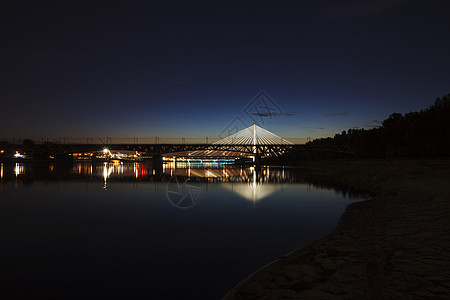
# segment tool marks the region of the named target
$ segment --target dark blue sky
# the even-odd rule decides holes
[[[410,1],[406,0],[364,1],[315,1],[292,4],[276,2],[272,4],[196,4],[192,3],[156,5],[145,2],[112,4],[83,4],[77,1],[48,6],[40,2],[16,2],[2,8],[0,56],[1,70],[0,96],[1,102],[0,137],[105,137],[155,137],[192,140],[210,137],[210,142],[234,127],[231,122],[250,125],[254,119],[265,128],[296,142],[301,142],[307,137],[323,137],[352,127],[371,128],[394,112],[416,111],[429,106],[436,98],[450,92],[450,44],[449,5],[444,1]],[[270,98],[263,101],[279,109],[276,116],[263,117],[252,114],[257,109],[264,114],[260,99],[253,99],[263,90]]]

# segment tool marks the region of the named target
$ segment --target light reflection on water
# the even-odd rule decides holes
[[[11,288],[5,292],[15,294],[17,286],[27,286],[23,298],[63,298],[68,293],[73,298],[81,298],[92,290],[98,297],[169,299],[218,299],[247,275],[278,257],[305,245],[332,230],[345,208],[353,199],[342,195],[353,195],[345,187],[331,186],[316,175],[306,175],[296,169],[277,167],[236,167],[216,164],[207,168],[189,164],[167,165],[161,170],[155,169],[151,164],[111,162],[98,164],[78,163],[70,166],[13,164],[2,165],[2,181],[0,185],[0,234],[2,238],[1,257],[8,257],[9,264],[3,267],[0,273],[9,279],[1,285]],[[202,193],[194,205],[181,207],[184,200],[197,200],[195,193]]]
[[[191,177],[203,178],[212,181],[237,181],[248,182],[252,181],[265,182],[279,182],[287,180],[292,182],[292,178],[285,178],[286,173],[284,168],[276,168],[265,166],[256,168],[252,166],[248,167],[237,167],[228,165],[210,164],[208,168],[203,165],[179,164],[176,165],[172,163],[164,164],[161,172],[153,168],[151,164],[139,163],[130,163],[116,162],[112,163],[104,162],[99,169],[98,165],[94,168],[93,164],[82,163],[74,164],[72,170],[72,174],[81,175],[93,175],[95,178],[101,176],[105,182],[109,179],[126,178],[133,177],[138,180],[154,180],[157,172],[161,176],[178,176],[190,178]],[[53,172],[54,166],[51,167]]]
[[[17,179],[18,175],[20,175],[24,173],[24,168],[23,164],[19,163],[16,163],[15,165],[14,172],[15,175]]]

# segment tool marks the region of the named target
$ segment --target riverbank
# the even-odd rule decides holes
[[[375,198],[349,205],[335,230],[328,235],[266,266],[244,280],[227,294],[224,299],[437,299],[450,299],[450,161],[381,161],[333,161],[305,162],[302,167],[319,169],[326,174],[356,188],[367,190],[376,194]]]

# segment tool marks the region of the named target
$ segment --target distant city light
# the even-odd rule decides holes
[[[21,154],[18,152],[17,151],[14,155],[15,158],[24,158],[25,156]]]

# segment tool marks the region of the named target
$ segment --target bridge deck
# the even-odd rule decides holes
[[[150,155],[159,155],[178,152],[211,151],[235,152],[253,155],[255,152],[262,156],[279,156],[289,151],[296,150],[323,151],[346,153],[356,153],[355,149],[350,145],[320,145],[298,144],[284,144],[256,145],[248,144],[244,145],[222,144],[113,144],[109,145],[97,144],[55,144],[49,143],[47,144],[21,145],[22,144],[9,144],[0,146],[2,150],[30,152],[39,152],[53,154],[65,154],[85,152],[94,152],[101,151],[106,148],[110,150],[136,151]]]

